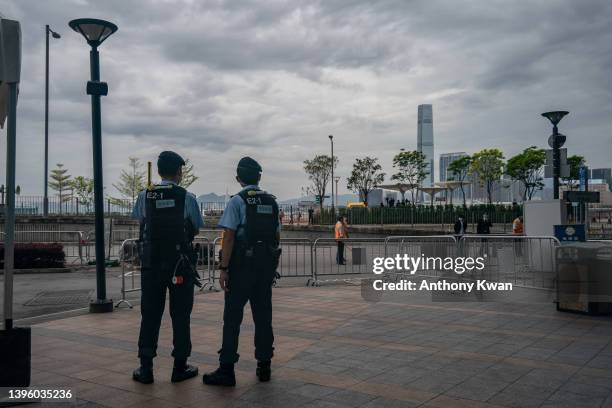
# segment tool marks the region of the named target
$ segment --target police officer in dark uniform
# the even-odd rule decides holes
[[[182,168],[186,163],[177,153],[165,151],[159,155],[157,165],[162,181],[139,194],[132,216],[140,221],[141,266],[141,325],[138,345],[139,349],[140,367],[133,372],[133,380],[146,384],[153,383],[153,359],[156,355],[160,326],[165,306],[166,292],[170,295],[170,313],[172,320],[174,349],[172,353],[174,364],[171,381],[177,382],[197,376],[199,369],[186,363],[191,351],[190,330],[190,317],[194,300],[194,284],[199,285],[195,268],[194,253],[191,246],[194,237],[204,224],[195,196],[178,185],[182,178]]]
[[[279,244],[280,236],[279,210],[274,196],[260,189],[258,185],[261,175],[262,167],[251,157],[244,157],[238,162],[236,179],[242,187],[241,191],[230,199],[219,224],[224,229],[220,267],[220,284],[225,293],[223,336],[219,369],[203,376],[203,383],[210,385],[235,386],[234,364],[238,361],[238,341],[244,306],[249,300],[255,326],[255,357],[258,361],[256,374],[260,381],[269,381],[271,374],[270,364],[273,353],[272,306],[272,285],[275,278],[280,254]]]

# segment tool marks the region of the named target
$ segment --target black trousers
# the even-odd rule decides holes
[[[345,244],[341,240],[337,240],[337,253],[336,258],[337,264],[342,264],[346,262],[344,255]]]
[[[143,358],[152,358],[156,356],[157,347],[161,322],[164,311],[167,291],[169,292],[170,314],[172,320],[173,336],[173,347],[172,356],[176,359],[187,359],[191,353],[190,326],[190,316],[192,311],[194,299],[194,285],[188,281],[177,285],[171,283],[172,271],[166,270],[157,270],[146,268],[141,268],[141,324],[138,344],[139,348],[138,357]]]
[[[222,347],[220,351],[220,363],[225,364],[236,363],[239,359],[238,348],[240,329],[243,318],[244,307],[247,301],[250,303],[255,330],[254,338],[255,352],[255,358],[259,361],[270,361],[273,356],[273,344],[274,340],[272,324],[272,283],[271,274],[264,265],[265,261],[258,262],[257,258],[237,260],[233,257],[230,267],[229,292],[225,293],[223,321],[223,336]]]

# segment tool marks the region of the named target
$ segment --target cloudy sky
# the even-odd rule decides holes
[[[191,159],[200,178],[192,189],[195,193],[235,191],[233,176],[237,159],[248,154],[262,162],[264,187],[281,198],[298,197],[307,181],[302,168],[303,160],[329,151],[329,133],[335,136],[335,153],[340,157],[339,176],[348,176],[354,158],[370,154],[379,158],[388,174],[392,173],[391,158],[401,148],[416,149],[417,104],[432,103],[434,108],[435,154],[458,151],[472,153],[483,148],[500,147],[508,157],[531,145],[545,146],[551,128],[540,112],[561,109],[572,111],[559,127],[568,137],[569,154],[583,154],[592,167],[611,167],[612,139],[612,1],[541,0],[537,1],[370,0],[273,1],[245,0],[238,1],[0,0],[0,14],[21,21],[23,36],[23,69],[19,104],[17,181],[24,195],[42,195],[44,136],[44,24],[50,24],[63,38],[51,41],[50,136],[50,163],[63,162],[72,175],[92,175],[90,105],[85,90],[89,65],[88,47],[82,37],[66,26],[72,18],[92,17],[110,20],[119,26],[119,31],[100,47],[102,80],[109,83],[109,95],[103,98],[104,177],[108,192],[131,156],[154,161],[158,152],[169,148]],[[2,129],[0,141],[0,177],[4,181],[6,137]],[[347,192],[343,178],[340,193]]]

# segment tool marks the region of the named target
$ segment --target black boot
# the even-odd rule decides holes
[[[218,369],[213,372],[203,375],[203,383],[209,385],[233,386],[237,385],[236,384],[234,369],[234,364],[224,364],[222,363]]]
[[[185,359],[175,359],[174,365],[171,378],[171,382],[175,383],[183,381],[194,377],[198,375],[198,368],[194,366],[187,364]]]
[[[133,371],[133,380],[134,380],[143,384],[150,384],[154,382],[153,369],[153,364],[152,359],[146,358],[140,358],[141,363],[140,367]]]
[[[256,374],[259,379],[261,382],[265,382],[270,381],[271,375],[271,363],[270,361],[264,362],[259,361],[257,365]]]

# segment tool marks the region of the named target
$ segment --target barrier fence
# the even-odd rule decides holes
[[[521,287],[545,289],[554,289],[556,281],[556,249],[560,244],[557,238],[549,236],[502,236],[480,235],[466,235],[461,237],[459,244],[461,254],[465,257],[486,257],[485,263],[486,267],[481,275],[475,274],[477,278],[481,277],[491,281],[508,282]]]
[[[520,236],[466,235],[459,237],[451,235],[429,236],[391,236],[384,238],[349,238],[343,240],[345,262],[338,258],[338,241],[330,238],[320,238],[313,240],[305,238],[281,238],[282,253],[278,269],[282,277],[307,279],[306,284],[314,286],[327,282],[352,280],[372,277],[373,258],[395,257],[398,253],[412,258],[429,257],[444,259],[451,258],[481,257],[485,259],[485,267],[482,273],[473,272],[459,276],[439,268],[420,267],[413,275],[435,278],[450,276],[460,279],[481,279],[511,283],[516,286],[552,290],[556,287],[556,265],[555,252],[560,243],[556,238],[547,236],[535,237]],[[218,269],[221,238],[198,236],[194,242],[197,250],[197,268],[203,286],[201,290],[217,290]],[[131,307],[127,297],[128,293],[140,290],[138,245],[135,237],[123,241],[118,252],[121,260],[121,299],[116,306],[125,303]],[[391,270],[390,275],[412,274],[411,272]]]

